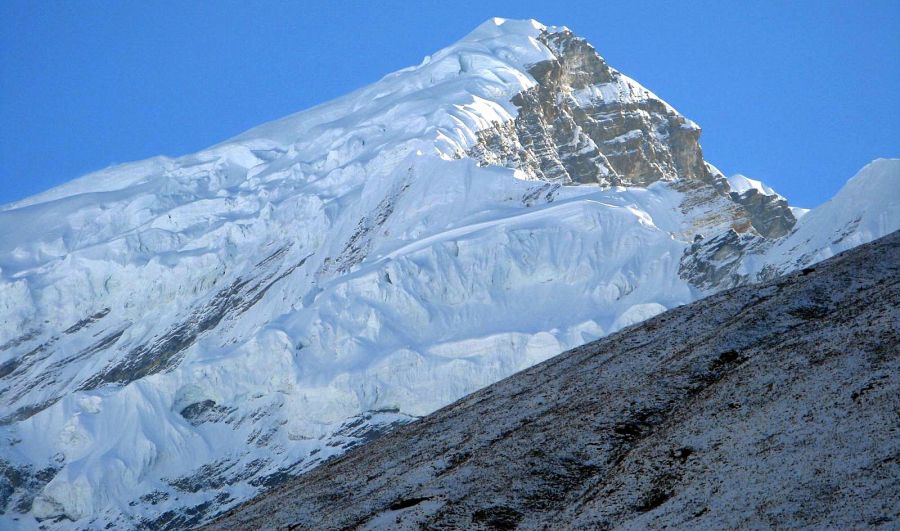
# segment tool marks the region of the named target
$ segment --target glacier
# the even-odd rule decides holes
[[[101,170],[0,210],[0,527],[189,527],[359,444],[540,361],[721,289],[765,279],[802,267],[900,228],[900,160],[880,159],[863,168],[831,201],[804,214],[766,186],[745,177],[728,179],[701,157],[699,127],[638,83],[608,66],[590,45],[563,27],[549,27],[534,21],[490,19],[455,44],[349,95],[256,128],[196,154],[175,158],[160,157]]]

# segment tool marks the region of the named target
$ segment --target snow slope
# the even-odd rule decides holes
[[[848,185],[852,199],[834,201],[796,221],[782,201],[732,194],[723,175],[702,161],[698,127],[632,80],[609,68],[589,45],[566,30],[528,21],[491,19],[454,45],[345,97],[256,128],[199,153],[174,159],[161,157],[107,169],[0,209],[0,509],[0,526],[35,527],[39,521],[63,528],[117,526],[180,527],[191,525],[385,431],[544,359],[716,290],[719,254],[696,253],[690,278],[682,262],[697,237],[713,243],[720,234],[740,234],[730,278],[748,281],[818,259],[839,249],[818,236],[849,230],[841,245],[855,245],[896,229],[898,160],[873,163]]]

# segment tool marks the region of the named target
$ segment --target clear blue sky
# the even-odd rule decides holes
[[[423,57],[458,39],[488,17],[536,18],[547,24],[566,25],[590,40],[612,65],[641,82],[702,126],[705,157],[728,174],[740,172],[767,182],[799,206],[814,206],[828,199],[856,170],[875,157],[900,157],[900,1],[706,2],[548,2],[514,1],[374,2],[89,1],[67,2],[5,0],[0,3],[0,204],[18,199],[111,164],[162,154],[177,156],[199,150],[253,126],[328,100],[374,81],[394,70],[420,62]]]

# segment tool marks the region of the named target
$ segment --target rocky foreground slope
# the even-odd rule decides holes
[[[801,271],[763,284],[734,289],[664,313],[599,341],[576,348],[482,390],[296,479],[290,484],[229,513],[211,528],[390,529],[451,528],[474,529],[639,529],[668,527],[723,528],[811,527],[841,529],[897,526],[900,513],[900,441],[897,414],[900,402],[900,231]]]

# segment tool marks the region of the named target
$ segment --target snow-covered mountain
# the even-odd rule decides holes
[[[701,157],[699,127],[632,79],[609,67],[587,42],[563,28],[492,18],[454,45],[345,97],[256,128],[199,153],[175,159],[161,157],[106,169],[0,209],[0,505],[2,526],[31,526],[51,522],[60,528],[107,525],[161,527],[193,524],[352,447],[553,355],[721,289],[790,271],[900,228],[900,160],[877,160],[866,167],[830,202],[803,215],[770,189],[745,178],[728,179]]]

